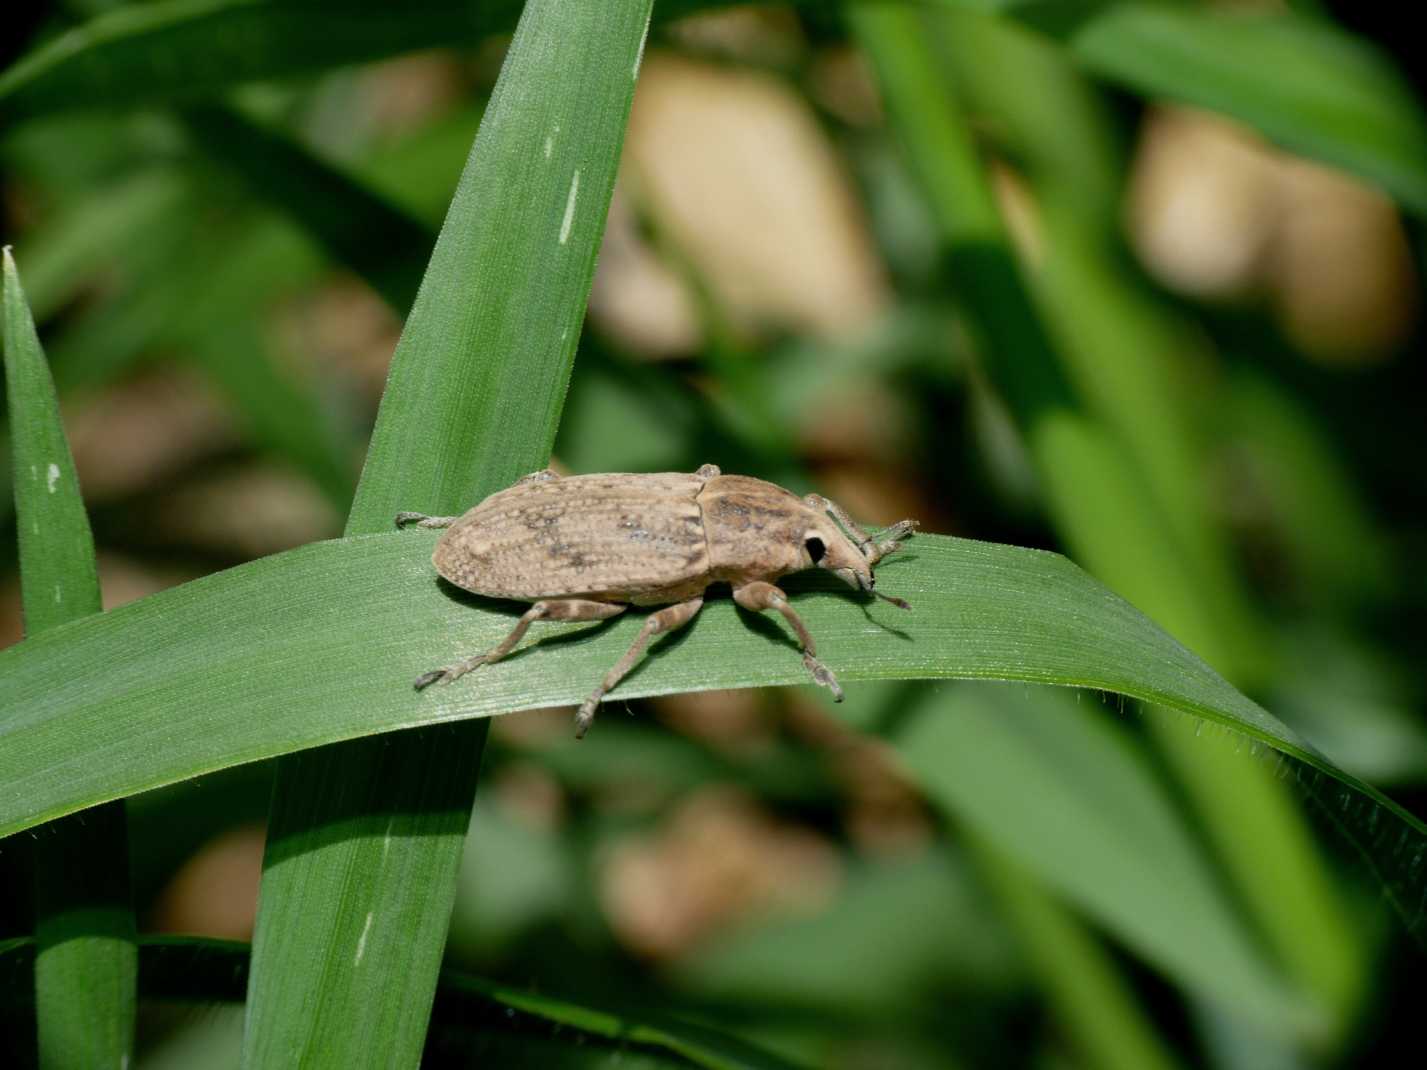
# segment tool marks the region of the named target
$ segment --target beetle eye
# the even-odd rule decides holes
[[[826,551],[825,545],[821,539],[815,536],[809,536],[805,541],[805,547],[813,563],[816,564],[820,562],[824,556]]]

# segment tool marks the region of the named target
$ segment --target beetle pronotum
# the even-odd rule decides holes
[[[702,608],[707,587],[728,582],[737,604],[751,611],[777,610],[800,641],[805,668],[840,702],[844,696],[832,672],[817,657],[814,639],[774,581],[786,574],[816,566],[831,572],[853,587],[909,610],[907,602],[876,592],[873,570],[917,525],[904,519],[874,537],[862,529],[836,503],[814,493],[802,498],[774,484],[746,476],[723,475],[717,466],[707,464],[694,473],[606,474],[563,477],[548,469],[527,476],[455,518],[402,512],[395,523],[446,529],[436,545],[432,560],[441,578],[479,595],[534,603],[496,647],[417,678],[415,688],[452,681],[471,670],[508,656],[535,620],[590,621],[614,617],[632,606],[665,606],[649,616],[630,647],[578,709],[575,737],[584,736],[603,697],[631,670],[652,637],[685,626]]]

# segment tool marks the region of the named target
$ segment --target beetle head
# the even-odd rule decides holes
[[[916,526],[915,521],[902,520],[873,538],[856,529],[860,538],[856,542],[827,514],[815,518],[807,527],[802,537],[802,553],[805,567],[818,567],[831,572],[856,590],[869,593],[906,609],[911,608],[904,600],[886,595],[876,590],[874,568],[879,561],[897,549],[902,541]]]

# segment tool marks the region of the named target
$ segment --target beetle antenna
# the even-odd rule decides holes
[[[852,519],[841,506],[827,498],[817,494],[809,494],[802,500],[810,507],[824,511],[835,519],[853,538],[859,551],[873,564],[898,548],[899,541],[916,529],[917,521],[908,519],[900,521],[880,533],[881,541],[870,535]]]
[[[870,538],[867,541],[868,546],[859,546],[873,566],[882,559],[898,549],[902,540],[915,531],[918,521],[907,519],[899,522],[879,533],[879,538],[875,541]]]

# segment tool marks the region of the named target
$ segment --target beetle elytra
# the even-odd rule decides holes
[[[707,464],[694,473],[606,474],[563,477],[549,469],[527,476],[455,518],[402,512],[395,523],[446,529],[435,546],[432,561],[441,578],[478,595],[533,603],[502,642],[490,650],[418,677],[415,688],[453,681],[471,670],[507,657],[534,621],[594,621],[618,616],[630,606],[664,606],[649,616],[631,646],[578,709],[574,735],[584,737],[600,701],[631,670],[652,637],[685,626],[701,609],[708,586],[729,583],[736,603],[749,611],[777,610],[798,636],[806,669],[841,702],[843,694],[832,672],[817,657],[814,639],[774,581],[786,574],[814,567],[830,571],[852,587],[909,609],[908,603],[875,590],[874,566],[916,528],[916,521],[904,520],[871,537],[836,504],[815,493],[802,498],[774,484],[746,476],[723,475],[718,467]]]

